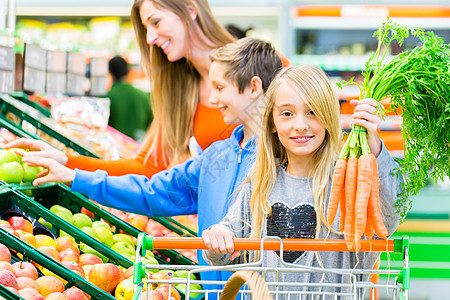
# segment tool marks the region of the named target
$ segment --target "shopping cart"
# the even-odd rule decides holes
[[[292,239],[281,239],[277,237],[266,237],[262,239],[247,239],[243,238],[234,240],[236,250],[280,250],[281,268],[270,268],[264,267],[262,254],[259,261],[245,264],[221,266],[142,265],[141,258],[147,250],[160,249],[207,249],[202,238],[170,237],[154,237],[141,233],[138,238],[136,260],[134,267],[134,274],[135,292],[133,300],[141,299],[141,294],[146,283],[148,291],[153,284],[169,284],[168,291],[180,284],[185,284],[185,299],[229,299],[247,299],[247,294],[252,294],[251,299],[263,300],[270,299],[375,299],[375,290],[385,290],[390,299],[408,299],[409,283],[409,241],[407,237],[399,239],[385,241],[379,240],[365,240],[361,242],[361,252],[390,252],[401,253],[403,258],[403,269],[328,269],[304,266],[288,263],[283,260],[283,251],[348,251],[344,240]],[[350,278],[339,283],[306,283],[284,282],[279,281],[280,275],[288,272],[303,272],[325,274],[337,274]],[[153,271],[162,269],[179,270],[185,270],[189,271],[187,278],[152,279],[150,275]],[[227,282],[198,280],[200,273],[211,271],[231,271],[235,273]],[[358,279],[385,274],[386,281],[379,283]],[[205,289],[205,285],[224,285],[225,287],[219,290]],[[276,278],[270,282],[267,278]],[[332,289],[336,292],[324,291]],[[172,299],[170,293],[168,299]]]

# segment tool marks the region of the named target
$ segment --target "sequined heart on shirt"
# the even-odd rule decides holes
[[[315,238],[316,224],[316,213],[313,206],[306,204],[301,204],[291,208],[283,203],[277,202],[272,205],[272,213],[267,218],[267,236],[277,236],[281,238],[303,238],[311,239]],[[305,251],[285,251],[283,258],[286,262],[292,263],[295,261],[305,253]],[[280,255],[280,251],[276,251],[278,255]]]

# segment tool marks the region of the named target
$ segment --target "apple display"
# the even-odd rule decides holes
[[[31,234],[33,233],[33,227],[30,221],[22,217],[18,216],[12,216],[8,221],[15,230],[21,230],[27,232]]]
[[[111,292],[117,286],[120,281],[121,277],[121,271],[118,266],[110,263],[106,263],[104,264],[100,264],[94,265],[90,268],[88,277],[90,282],[103,290],[107,292]]]
[[[98,226],[94,228],[94,229],[98,236],[100,241],[104,243],[106,246],[111,247],[114,243],[113,232],[112,234],[111,230],[109,226],[107,228],[102,226]]]
[[[49,300],[69,300],[69,298],[65,295],[62,293],[59,292],[55,292],[50,294],[44,299]]]
[[[78,263],[79,263],[79,255],[77,252],[70,248],[67,248],[59,252],[60,260],[63,261],[72,261]]]
[[[69,300],[88,300],[88,299],[84,293],[83,291],[76,287],[71,287],[63,292],[64,295],[68,297]]]
[[[0,179],[8,183],[21,183],[23,178],[23,169],[20,163],[18,162],[9,162],[1,165],[0,166]]]
[[[0,270],[6,270],[12,272],[15,276],[15,271],[12,265],[11,264],[11,263],[4,261],[0,261]]]
[[[85,272],[82,266],[74,261],[61,261],[61,264],[73,271],[79,275],[84,278],[86,277]]]
[[[169,289],[169,285],[160,285],[156,290],[160,292],[163,295],[164,299],[165,300],[180,300],[181,298],[179,292],[171,285]]]
[[[85,253],[80,255],[79,260],[80,265],[84,266],[85,265],[93,265],[103,263],[102,259],[98,256],[94,254],[89,253]]]
[[[91,218],[85,214],[81,213],[76,213],[75,215],[74,213],[72,217],[73,221],[73,225],[80,229],[87,226],[88,227],[92,227],[92,225],[93,223]]]
[[[39,291],[39,286],[32,278],[26,277],[17,277],[18,290],[20,290],[26,288],[33,288],[37,291]]]
[[[39,292],[42,296],[46,297],[52,293],[56,292],[60,292],[62,293],[65,289],[63,282],[57,278],[53,276],[43,276],[36,279],[36,282],[39,286]]]
[[[93,254],[99,257],[100,257],[103,262],[103,263],[107,263],[109,260],[109,258],[99,252],[87,245],[83,244],[82,244],[81,248],[82,252],[87,253]]]
[[[2,164],[12,162],[19,162],[18,155],[8,150],[2,149],[0,151],[0,164]]]
[[[51,237],[47,235],[41,234],[39,234],[35,236],[36,240],[36,245],[38,248],[42,246],[50,246],[56,249],[56,241]]]
[[[115,243],[111,246],[111,249],[119,253],[120,254],[124,254],[135,255],[135,247],[127,242],[120,241]]]
[[[60,262],[60,257],[59,253],[54,247],[50,246],[40,246],[38,249],[38,250],[47,255],[55,260],[55,261]]]
[[[36,239],[34,235],[31,233],[26,232],[18,229],[15,229],[16,233],[18,234],[20,239],[34,247],[38,246],[37,245]]]
[[[12,265],[15,271],[15,276],[18,277],[28,277],[34,280],[38,279],[38,273],[36,268],[32,263],[28,262],[24,262],[20,261],[13,264]]]
[[[45,300],[45,297],[43,296],[34,289],[32,288],[25,288],[18,291],[19,296],[27,300]]]
[[[0,261],[2,261],[10,263],[11,261],[11,254],[8,248],[8,247],[3,244],[0,244]]]
[[[69,248],[70,249],[74,250],[77,254],[80,254],[80,252],[77,244],[74,238],[70,236],[61,236],[56,239],[56,250],[59,251],[59,252]]]
[[[16,289],[18,288],[17,280],[15,275],[11,272],[7,270],[0,270],[0,284],[1,284],[6,287],[12,287]]]
[[[120,242],[118,241],[126,242],[132,245],[133,246],[135,246],[135,242],[132,236],[128,235],[129,234],[118,233],[116,234],[114,234],[113,239],[114,237],[114,242]]]
[[[133,279],[131,278],[127,278],[129,279],[122,280],[117,286],[115,290],[115,297],[119,300],[130,300],[133,298],[134,292],[134,286]]]

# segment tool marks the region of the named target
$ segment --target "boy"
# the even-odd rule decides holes
[[[210,80],[212,85],[210,103],[217,106],[221,111],[226,123],[233,124],[243,124],[235,129],[230,138],[216,142],[206,149],[198,156],[168,170],[156,174],[149,179],[141,175],[109,176],[103,171],[89,172],[69,169],[52,160],[33,157],[30,151],[22,160],[32,165],[40,165],[49,169],[47,176],[34,180],[35,185],[50,181],[72,183],[71,189],[84,194],[100,204],[135,213],[152,216],[166,216],[198,214],[198,230],[200,234],[212,225],[218,223],[226,214],[233,201],[235,189],[243,182],[254,160],[255,150],[254,136],[257,131],[260,107],[264,98],[264,93],[277,72],[282,68],[281,60],[269,43],[254,38],[245,38],[211,52]],[[229,275],[218,272],[207,272],[201,275],[203,280],[227,280]],[[206,265],[199,251],[198,260],[201,265]]]

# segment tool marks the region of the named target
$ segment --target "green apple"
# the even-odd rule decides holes
[[[23,178],[23,169],[20,163],[16,161],[12,161],[14,162],[7,162],[0,165],[0,179],[8,183],[21,183],[21,182]]]
[[[133,238],[129,235],[121,233],[116,233],[118,234],[114,234],[114,242],[122,241],[127,242],[132,245],[135,246],[135,244]]]
[[[12,162],[20,162],[18,157],[19,156],[14,153],[8,150],[7,150],[4,149],[0,150],[0,165],[5,163]]]
[[[56,215],[63,219],[71,224],[73,223],[73,216],[71,212],[70,211],[66,211],[63,210],[55,212]]]
[[[73,215],[73,225],[74,225],[78,228],[88,227],[92,227],[92,219],[88,216],[82,213],[77,213]]]
[[[86,226],[84,227],[81,228],[81,229],[83,232],[96,239],[99,240],[99,237],[96,232],[94,228]]]
[[[107,228],[110,232],[111,231],[111,227],[105,222],[101,221],[95,221],[92,223],[92,227],[95,229],[101,227]]]
[[[126,254],[120,253],[123,257],[129,260],[134,263],[135,261],[135,255],[128,254],[128,253]]]
[[[121,254],[126,254],[135,255],[135,250],[134,246],[130,245],[129,243],[121,241],[114,243],[111,247],[111,249]]]
[[[175,287],[176,289],[184,294],[186,294],[186,284],[175,284]],[[190,291],[197,290],[203,290],[202,286],[198,284],[190,284]],[[190,292],[189,298],[194,298],[201,294],[202,293],[196,293]]]
[[[99,240],[103,242],[106,246],[111,247],[114,243],[114,238],[110,228],[106,228],[102,226],[97,226],[97,227],[93,229],[95,230],[99,238]]]
[[[52,224],[41,217],[38,220],[38,222],[42,224],[45,227],[50,230],[52,230]]]
[[[65,211],[70,213],[72,212],[68,209],[60,205],[53,205],[52,207],[51,205],[50,211],[54,213],[58,212],[59,211]]]
[[[23,182],[31,182],[35,180],[37,175],[43,171],[45,169],[41,167],[30,166],[25,163],[22,163],[23,171]]]
[[[143,264],[159,264],[159,262],[153,257],[141,257],[141,260]]]
[[[94,254],[101,258],[103,262],[103,263],[107,263],[109,261],[108,257],[105,256],[89,246],[85,244],[81,244],[80,248],[82,252],[87,253]]]
[[[174,276],[176,277],[185,278],[187,279],[189,275],[189,271],[185,270],[177,270],[174,272]],[[196,277],[194,273],[191,274],[191,279],[194,280],[196,280]]]

